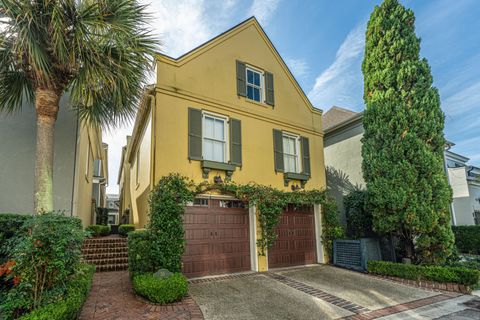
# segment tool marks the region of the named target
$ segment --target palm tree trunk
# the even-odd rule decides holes
[[[37,117],[36,155],[35,172],[34,199],[34,212],[38,214],[45,212],[49,212],[53,210],[53,170],[54,148],[54,128],[59,108],[59,102],[60,94],[54,90],[42,88],[37,88],[35,92],[35,105]]]

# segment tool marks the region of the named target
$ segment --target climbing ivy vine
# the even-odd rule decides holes
[[[275,188],[254,183],[245,184],[227,183],[210,183],[206,182],[199,184],[177,174],[172,174],[159,180],[167,183],[161,183],[163,196],[151,197],[151,204],[156,208],[155,213],[151,212],[151,217],[155,222],[150,225],[156,229],[161,228],[162,223],[170,224],[172,220],[172,214],[160,214],[159,211],[164,211],[180,216],[184,211],[182,207],[187,199],[191,200],[197,195],[212,192],[230,195],[251,205],[256,205],[261,233],[257,243],[261,255],[265,255],[266,249],[273,245],[277,237],[274,227],[278,224],[281,215],[288,204],[298,207],[318,204],[322,205],[322,239],[328,258],[331,254],[333,239],[344,237],[344,231],[339,222],[336,205],[334,201],[327,195],[326,191],[317,189],[286,192]],[[154,204],[155,200],[163,202],[158,206]],[[168,190],[180,187],[181,192],[177,190]],[[157,194],[160,189],[156,186]],[[169,220],[164,222],[163,217]],[[175,232],[178,236],[180,233]]]

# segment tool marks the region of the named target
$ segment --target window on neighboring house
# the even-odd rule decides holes
[[[87,148],[88,149],[87,152],[86,162],[85,177],[88,180],[90,177],[90,163],[92,158],[92,154],[90,146],[90,142]]]
[[[474,220],[476,225],[480,225],[480,210],[474,210]]]
[[[299,138],[300,137],[284,133],[283,136],[283,142],[284,164],[284,168],[285,172],[300,173],[301,170],[300,165],[299,153],[300,147]]]
[[[216,116],[210,114],[204,113],[203,116],[203,159],[206,160],[220,162],[225,163],[228,161],[227,156],[227,119],[222,117]]]
[[[263,73],[250,67],[246,67],[246,80],[247,98],[259,102],[264,102],[263,83]]]
[[[137,186],[139,184],[140,162],[140,150],[137,150],[136,157],[136,182]]]

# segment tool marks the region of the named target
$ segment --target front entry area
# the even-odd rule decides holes
[[[290,204],[282,215],[279,224],[275,227],[278,237],[274,244],[268,251],[268,262],[269,268],[275,268],[295,266],[300,265],[313,264],[317,262],[316,255],[315,221],[314,214],[314,210],[312,206],[306,206],[302,208],[295,208]]]
[[[186,247],[183,259],[183,273],[188,277],[194,277],[247,271],[251,269],[250,256],[249,217],[247,205],[237,200],[205,199],[195,199],[194,204],[185,208],[184,222]]]

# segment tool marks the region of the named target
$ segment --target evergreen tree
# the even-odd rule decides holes
[[[363,119],[364,132],[362,153],[363,159],[363,172],[369,194],[368,201],[373,214],[374,229],[379,232],[397,235],[403,240],[406,256],[416,262],[437,262],[442,261],[451,254],[454,240],[450,225],[449,205],[452,199],[443,164],[443,156],[445,141],[443,133],[444,125],[444,115],[440,107],[440,99],[437,89],[432,86],[432,78],[427,59],[420,59],[420,40],[415,34],[414,13],[394,0],[385,0],[381,5],[375,7],[367,26],[365,54],[362,69],[364,76],[364,98],[366,106]]]

